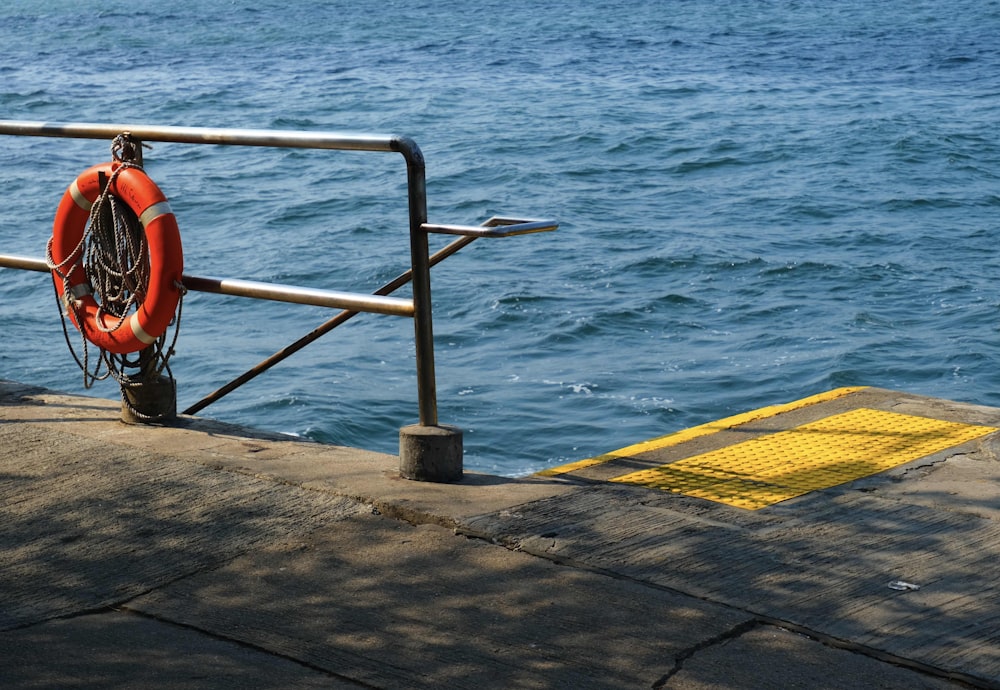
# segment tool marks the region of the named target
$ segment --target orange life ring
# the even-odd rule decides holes
[[[180,285],[183,268],[183,256],[178,226],[165,196],[140,168],[127,166],[119,171],[120,163],[107,161],[86,170],[67,188],[57,209],[49,253],[53,277],[58,295],[73,323],[90,342],[111,353],[124,354],[139,351],[156,341],[169,327],[181,294]],[[144,299],[136,311],[116,328],[117,318],[101,310],[93,295],[83,262],[83,239],[90,217],[90,209],[101,194],[102,175],[110,187],[109,191],[128,205],[139,219],[145,231],[149,255],[150,276]]]

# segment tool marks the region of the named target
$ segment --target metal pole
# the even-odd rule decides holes
[[[0,134],[64,138],[111,139],[123,132],[128,132],[139,140],[181,143],[296,148],[391,152],[400,150],[394,145],[398,137],[378,135],[348,134],[324,132],[169,126],[133,124],[55,123],[35,121],[0,120]]]
[[[359,312],[376,313],[397,316],[412,317],[414,312],[412,300],[388,297],[386,293],[377,292],[371,295],[293,286],[230,278],[218,278],[183,274],[181,280],[187,290],[201,292],[335,308],[344,308]],[[45,260],[25,256],[0,254],[0,267],[13,268],[47,273],[51,271]]]
[[[395,141],[407,162],[412,281],[419,416],[421,426],[438,426],[435,379],[428,234],[422,227],[427,221],[425,162],[421,151],[412,140],[401,138]]]
[[[406,479],[437,482],[461,481],[463,474],[463,439],[461,430],[452,426],[438,425],[434,363],[428,234],[424,228],[427,218],[425,165],[422,153],[412,140],[399,138],[394,143],[407,162],[412,282],[417,376],[420,423],[400,428],[400,476]]]

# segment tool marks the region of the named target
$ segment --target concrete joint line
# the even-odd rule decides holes
[[[64,614],[44,616],[9,628],[0,628],[1,632],[10,632],[28,629],[54,621],[70,620],[95,615],[99,615],[123,611],[130,611],[127,607],[128,603],[164,588],[169,587],[184,580],[216,569],[216,566],[211,568],[202,568],[181,574],[173,578],[129,595],[121,600],[82,608]],[[229,562],[218,564],[218,568],[224,567]],[[239,554],[231,560],[238,558],[245,554]]]
[[[9,627],[0,628],[0,632],[19,632],[50,623],[53,621],[68,621],[80,618],[105,614],[117,611],[117,605],[112,604],[84,608],[60,615],[50,616],[40,618]]]
[[[373,688],[377,687],[344,675],[339,674],[323,667],[271,649],[235,638],[213,632],[193,625],[182,623],[126,606],[116,607],[117,611],[154,621],[166,625],[194,632],[209,638],[234,645],[290,662],[302,667],[362,688]]]

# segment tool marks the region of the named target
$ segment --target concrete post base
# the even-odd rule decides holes
[[[161,375],[156,381],[139,381],[123,388],[123,400],[121,410],[121,421],[130,424],[155,423],[173,420],[176,416],[176,380]]]
[[[400,428],[400,474],[403,478],[420,481],[447,483],[461,480],[463,473],[463,442],[462,431],[457,427],[445,425],[435,426],[426,426],[417,424]]]

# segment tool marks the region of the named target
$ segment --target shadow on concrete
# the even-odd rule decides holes
[[[199,687],[285,687],[317,683],[406,688],[579,687],[800,687],[823,688],[858,687],[948,687],[948,682],[878,660],[883,658],[990,687],[1000,686],[1000,600],[992,575],[1000,546],[996,521],[970,513],[958,496],[934,506],[881,495],[878,482],[820,492],[756,512],[657,491],[606,484],[579,486],[568,493],[454,521],[474,540],[432,524],[416,525],[374,514],[371,506],[278,478],[175,459],[167,446],[132,447],[65,431],[55,425],[0,425],[0,541],[0,677],[22,685],[123,686]],[[471,474],[456,491],[494,487],[509,487],[514,481]],[[222,428],[198,421],[197,431],[226,435]],[[889,589],[896,580],[919,585],[920,589]]]
[[[759,619],[807,633],[832,644],[944,675],[952,674],[981,686],[1000,687],[1000,592],[990,564],[1000,559],[1000,526],[993,520],[975,515],[975,502],[967,506],[957,496],[942,497],[938,506],[881,498],[867,483],[865,492],[842,487],[753,512],[669,493],[629,487],[587,486],[572,494],[471,520],[462,528],[473,534],[491,534],[507,545],[565,564],[590,568],[734,607]],[[890,584],[909,583],[917,588]]]

